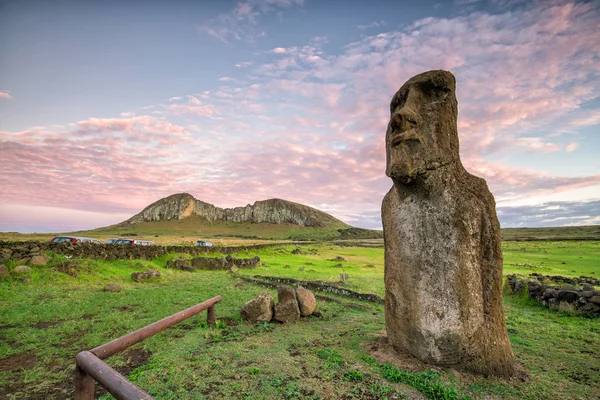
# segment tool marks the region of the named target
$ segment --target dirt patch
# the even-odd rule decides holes
[[[65,261],[57,264],[54,267],[55,270],[59,272],[64,273],[72,277],[77,277],[80,273],[85,272],[89,272],[89,268],[86,266],[82,266],[73,262],[69,261]]]
[[[227,327],[230,327],[239,325],[239,322],[230,318],[226,317],[219,317],[215,320],[221,321],[227,325]]]
[[[144,349],[138,348],[129,348],[122,353],[125,359],[125,365],[121,365],[113,368],[118,372],[126,378],[134,369],[146,364],[151,356],[150,352]],[[95,399],[100,397],[107,393],[106,389],[105,389],[96,383]]]
[[[118,311],[123,312],[131,312],[135,310],[135,307],[130,305],[125,305],[127,306],[121,306],[116,308]]]
[[[83,320],[90,320],[94,318],[97,314],[86,314],[80,317]]]
[[[446,372],[450,373],[460,380],[464,384],[473,384],[481,381],[487,378],[480,375],[471,374],[467,372],[459,371],[452,368],[443,368],[430,364],[425,363],[408,353],[394,349],[387,339],[386,332],[383,331],[379,334],[374,336],[373,341],[365,342],[361,342],[360,346],[366,352],[382,363],[388,362],[393,365],[403,370],[414,372],[419,372],[427,370],[437,371],[441,373]],[[501,383],[515,384],[525,382],[529,380],[529,376],[526,370],[519,364],[517,364],[515,375],[508,380],[500,379],[494,379]]]
[[[26,352],[12,355],[0,360],[0,371],[22,371],[33,368],[37,360],[36,354],[32,351]]]
[[[34,323],[30,325],[32,327],[38,329],[45,329],[59,325],[61,323],[58,321],[42,321],[40,322]]]

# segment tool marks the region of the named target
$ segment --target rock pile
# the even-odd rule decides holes
[[[564,283],[574,285],[583,285],[587,284],[595,286],[600,286],[600,279],[592,277],[585,276],[575,277],[568,277],[557,275],[544,275],[537,273],[532,273],[528,275],[539,281],[544,281],[548,280],[557,283]]]
[[[161,275],[159,271],[151,269],[141,272],[135,272],[131,274],[132,279],[137,282],[141,282],[149,280],[156,278],[156,279],[160,278]]]
[[[217,257],[213,258],[205,257],[201,257],[189,259],[177,259],[169,260],[166,265],[167,268],[175,268],[190,271],[199,269],[204,270],[231,270],[235,268],[242,269],[253,269],[261,265],[261,259],[257,256],[250,258],[236,258],[229,255],[222,258]]]
[[[283,323],[294,322],[300,319],[301,316],[308,316],[316,313],[316,300],[314,294],[309,290],[299,286],[297,289],[287,285],[280,285],[278,288],[278,303],[275,304],[273,297],[266,292],[251,300],[243,305],[240,312],[244,320],[252,322],[268,322],[275,320]]]
[[[571,284],[565,284],[561,286],[551,286],[546,283],[535,280],[527,280],[518,278],[515,274],[507,275],[507,283],[510,289],[511,293],[521,293],[525,291],[529,297],[550,308],[566,310],[576,310],[582,313],[597,317],[600,317],[600,290],[595,290],[591,284],[585,283],[582,288],[577,288]]]
[[[42,253],[45,249],[44,246],[40,246],[40,243],[36,242],[20,242],[22,243],[17,243],[13,246],[1,246],[3,247],[0,251],[0,262],[5,262],[11,259],[15,261],[18,264],[29,264],[37,266],[44,266],[51,259],[46,255]]]

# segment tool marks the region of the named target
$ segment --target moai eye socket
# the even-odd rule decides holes
[[[418,83],[419,89],[426,97],[436,100],[440,101],[445,99],[450,94],[451,90],[447,85],[443,82],[432,80],[422,82]]]

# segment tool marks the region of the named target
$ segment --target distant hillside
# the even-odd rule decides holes
[[[600,240],[600,225],[592,225],[588,226],[556,227],[524,228],[505,228],[501,229],[502,239],[508,241],[550,240]]]
[[[301,204],[279,199],[270,199],[249,204],[243,207],[227,208],[220,208],[197,199],[186,193],[172,195],[154,202],[132,217],[125,221],[115,225],[90,231],[90,233],[120,236],[129,234],[158,236],[179,234],[206,237],[229,237],[310,240],[308,239],[375,238],[382,238],[382,232],[352,227],[324,212]]]

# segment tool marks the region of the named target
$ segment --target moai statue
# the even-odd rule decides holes
[[[421,73],[407,81],[394,96],[391,103],[391,117],[386,134],[386,175],[392,179],[393,186],[383,200],[382,212],[385,246],[385,316],[388,339],[396,349],[407,351],[424,362],[482,374],[506,377],[514,374],[515,362],[506,329],[502,298],[502,259],[500,229],[495,209],[495,201],[484,180],[468,173],[460,162],[457,123],[458,104],[455,93],[455,78],[450,72],[438,70]]]

